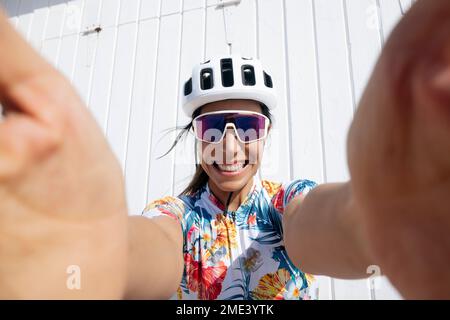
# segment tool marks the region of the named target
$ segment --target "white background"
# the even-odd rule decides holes
[[[166,152],[176,136],[174,131],[164,131],[189,122],[179,106],[179,91],[183,82],[189,78],[192,66],[212,55],[231,52],[226,40],[233,43],[232,52],[260,58],[273,78],[280,97],[279,106],[275,113],[275,129],[268,145],[261,173],[263,178],[279,181],[301,178],[313,179],[319,183],[348,180],[345,149],[346,133],[360,97],[382,47],[394,26],[411,5],[412,0],[242,0],[238,6],[218,7],[218,0],[0,0],[17,29],[60,70],[72,81],[106,135],[123,168],[126,179],[130,214],[139,214],[150,200],[167,195],[178,194],[189,181],[194,169],[193,138],[189,137],[176,150],[160,160],[155,159]],[[376,278],[374,287],[370,288],[368,280],[343,280],[320,277],[319,298],[324,299],[396,299],[401,298],[384,277]]]

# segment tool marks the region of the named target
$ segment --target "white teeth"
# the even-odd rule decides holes
[[[221,171],[225,171],[230,172],[238,171],[244,167],[244,165],[243,163],[239,163],[241,164],[229,165],[217,164],[217,165]]]

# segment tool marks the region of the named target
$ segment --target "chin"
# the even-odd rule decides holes
[[[245,186],[248,182],[248,180],[241,180],[237,181],[222,181],[220,182],[214,181],[218,188],[223,191],[228,192],[234,192],[239,191],[243,188],[245,187]]]

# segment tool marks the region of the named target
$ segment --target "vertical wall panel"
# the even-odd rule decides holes
[[[223,1],[219,0],[207,0],[207,6],[216,6],[218,5]]]
[[[105,28],[111,26],[116,26],[118,22],[118,18],[120,11],[121,6],[120,5],[120,0],[103,0],[102,6],[102,10],[100,19],[100,23],[103,28]]]
[[[65,10],[65,19],[63,27],[63,36],[77,34],[79,34],[81,30],[81,24],[83,16],[83,8],[85,0],[71,0],[73,1],[68,1]]]
[[[283,1],[279,0],[267,1],[258,0],[258,19],[259,37],[258,41],[259,45],[258,51],[262,62],[272,78],[278,92],[278,105],[273,114],[275,118],[274,127],[265,152],[261,167],[262,176],[268,179],[278,181],[287,181],[293,178],[291,175],[290,150],[290,145],[288,122],[288,109],[286,95],[286,78],[285,61],[286,55],[284,39],[285,39],[284,26]]]
[[[133,93],[130,118],[130,125],[128,137],[127,152],[125,166],[125,173],[129,210],[130,214],[140,214],[144,208],[147,200],[148,170],[151,160],[150,149],[150,142],[152,130],[152,124],[155,76],[156,68],[158,28],[159,24],[158,18],[140,22],[138,38],[138,45],[136,55],[136,65],[133,84]]]
[[[20,32],[24,38],[28,39],[31,25],[33,18],[33,13],[34,9],[33,0],[21,0],[19,6],[19,15],[17,23],[17,28]]]
[[[287,0],[285,9],[286,15],[287,62],[289,93],[289,114],[291,135],[293,178],[307,178],[319,183],[323,182],[322,134],[321,129],[319,96],[317,71],[317,65],[314,22],[313,15],[312,0]],[[319,299],[332,299],[331,279],[327,277],[316,277],[319,284],[319,290],[318,295]]]
[[[346,142],[346,134],[353,115],[354,102],[352,93],[345,16],[343,1],[332,1],[318,0],[313,3],[317,42],[317,54],[319,70],[321,111],[324,147],[323,154],[325,161],[324,182],[345,181],[348,177],[345,148]],[[352,293],[363,299],[369,298],[368,290],[359,282],[348,282],[336,279],[332,283],[332,291],[334,298],[341,299],[351,298]]]
[[[159,16],[160,10],[161,0],[154,0],[150,1],[144,0],[141,3],[140,14],[140,18],[141,20],[145,19],[154,18]]]
[[[55,38],[48,40],[44,41],[43,45],[41,49],[41,53],[52,65],[56,65],[60,40],[59,38]]]
[[[402,297],[398,291],[394,288],[390,282],[387,277],[383,276],[375,278],[374,282],[374,286],[373,290],[374,294],[374,299],[381,300],[398,300],[402,299]]]
[[[347,26],[348,30],[349,46],[351,57],[352,85],[354,89],[354,100],[355,104],[359,101],[378,57],[381,51],[382,44],[379,32],[377,8],[376,0],[345,0],[346,8]]]
[[[233,53],[239,53],[246,57],[257,57],[257,32],[256,9],[256,0],[245,0],[238,7],[232,6],[226,9],[229,13],[229,20],[228,24],[230,29],[231,35],[233,42]]]
[[[81,26],[81,33],[78,45],[78,51],[74,74],[74,79],[73,83],[76,87],[82,99],[87,103],[91,87],[91,81],[94,68],[95,56],[100,35],[103,30],[98,32],[94,31],[94,26],[98,25],[99,18],[99,14],[101,7],[101,0],[90,0],[85,3],[83,11],[83,20]]]
[[[344,20],[346,28],[346,35],[348,48],[349,74],[350,77],[349,86],[351,90],[353,107],[355,109],[370,76],[370,72],[373,68],[381,49],[381,42],[380,35],[378,31],[378,24],[377,5],[375,0],[344,0]],[[334,283],[335,295],[337,299],[371,298],[370,288],[367,280],[355,280],[349,281],[336,279]],[[345,154],[345,147],[340,151]]]
[[[137,20],[138,19],[140,3],[142,2],[146,2],[146,0],[122,0],[122,2],[119,19],[119,24],[129,23]]]
[[[50,39],[60,37],[62,33],[62,29],[64,24],[65,12],[67,4],[58,0],[50,0],[48,6],[49,4],[49,14],[46,31],[45,39]]]
[[[399,0],[395,1],[389,0],[378,0],[380,8],[380,24],[382,34],[385,40],[387,40],[392,30],[398,22],[404,12],[406,7],[406,3],[402,2]]]
[[[84,32],[92,29],[93,26],[99,24],[99,17],[102,7],[102,0],[89,0],[87,1],[86,1],[83,9],[83,13],[81,25],[81,31]],[[107,1],[109,0],[104,0]]]
[[[349,84],[350,80],[346,34],[342,1],[335,1],[317,0],[313,2],[315,14],[317,36],[317,53],[319,69],[321,105],[321,109],[324,132],[325,182],[343,181],[349,178],[346,162],[345,146],[346,142],[346,135],[353,113],[353,105],[351,88]]]
[[[124,167],[126,152],[126,145],[128,136],[130,108],[131,103],[133,82],[135,66],[135,55],[137,28],[137,23],[120,25],[118,29],[114,70],[111,93],[107,126],[107,136],[115,154],[118,158],[123,169]]]
[[[100,24],[103,29],[99,37],[96,51],[90,96],[88,98],[88,104],[92,113],[105,134],[107,129],[108,115],[110,104],[114,70],[114,65],[116,53],[118,33],[118,21],[120,6],[119,0],[102,0],[100,16]]]
[[[223,9],[218,9],[215,7],[208,7],[206,11],[207,11],[206,27],[206,51],[205,58],[210,57],[230,52],[228,46],[226,43],[226,39],[224,25],[225,25],[224,18]]]
[[[108,112],[110,97],[110,92],[114,67],[114,63],[116,40],[117,28],[113,27],[108,27],[101,32],[101,35],[98,40],[98,47],[96,52],[94,69],[91,87],[91,93],[88,99],[88,105],[97,122],[105,133],[108,116]]]
[[[183,22],[183,30],[190,30],[190,32],[183,32],[182,45],[181,43],[180,75],[178,92],[180,92],[177,109],[177,126],[182,127],[190,122],[190,118],[186,116],[182,110],[182,106],[181,93],[183,92],[184,82],[191,78],[192,66],[197,63],[204,60],[204,51],[205,9],[201,8],[184,13]],[[188,185],[192,176],[195,171],[195,157],[194,146],[195,140],[190,132],[184,140],[179,143],[176,149],[171,152],[175,154],[174,192],[177,195]]]
[[[41,50],[42,54],[47,58],[49,62],[56,66],[58,58],[61,42],[62,29],[63,27],[66,4],[58,0],[48,0],[48,14],[45,32],[44,39]]]
[[[34,47],[38,50],[41,50],[45,36],[46,28],[47,23],[48,19],[49,10],[47,6],[49,0],[34,0],[33,3],[34,7],[33,18],[30,27],[29,36],[29,40]]]
[[[76,60],[78,52],[78,46],[81,35],[80,35],[84,1],[82,0],[75,0],[67,2],[65,9],[64,22],[62,29],[62,38],[59,51],[58,66],[69,80],[73,81]]]
[[[179,62],[180,48],[181,26],[182,26],[181,15],[176,14],[163,17],[161,19],[158,53],[157,73],[155,95],[154,113],[152,127],[151,158],[149,176],[148,199],[156,199],[172,193],[173,189],[174,159],[174,154],[172,153],[161,159],[156,159],[165,153],[175,137],[174,131],[167,132],[168,129],[172,129],[176,126],[177,104],[178,100]]]
[[[77,48],[78,34],[71,34],[73,35],[64,36],[61,40],[60,48],[59,53],[58,63],[57,65],[59,70],[61,70],[64,75],[71,81],[73,76],[74,71]]]
[[[161,14],[162,16],[177,13],[181,13],[182,7],[182,0],[163,0],[162,3]]]
[[[191,10],[193,9],[204,8],[205,2],[205,0],[184,0],[183,3],[183,11]]]
[[[290,110],[290,127],[292,139],[293,178],[308,178],[319,183],[324,182],[323,169],[320,111],[319,87],[318,76],[315,37],[315,29],[313,15],[312,0],[286,0],[286,32],[288,43],[288,53],[287,58]]]

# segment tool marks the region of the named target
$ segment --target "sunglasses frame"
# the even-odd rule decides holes
[[[220,110],[222,111],[217,111],[205,113],[199,115],[192,120],[192,126],[194,133],[194,135],[197,140],[211,144],[218,144],[222,142],[228,128],[231,127],[234,129],[235,135],[239,141],[244,144],[256,142],[267,138],[270,125],[270,119],[266,116],[261,113],[257,112],[250,111],[244,110]],[[225,126],[221,137],[218,141],[212,142],[199,138],[197,134],[197,129],[195,124],[197,119],[204,116],[210,115],[214,115],[217,114],[239,114],[256,115],[261,116],[265,118],[265,126],[264,130],[265,130],[264,136],[254,140],[250,141],[243,141],[238,134],[237,129],[234,123],[229,122],[225,123]]]

